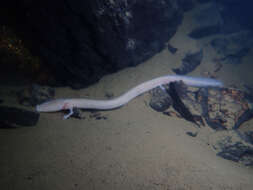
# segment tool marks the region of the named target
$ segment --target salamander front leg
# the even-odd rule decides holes
[[[68,114],[64,115],[63,119],[68,119],[74,112],[73,113],[73,108],[71,108],[70,107],[69,112]]]

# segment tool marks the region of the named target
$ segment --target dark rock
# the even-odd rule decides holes
[[[193,132],[195,133],[191,132],[186,132],[186,134],[192,137],[196,137],[198,133],[199,132]]]
[[[201,51],[195,53],[189,54],[188,54],[184,57],[182,61],[182,65],[179,67],[181,68],[171,69],[177,74],[183,75],[193,71],[198,65],[200,65],[201,62],[203,58],[203,50],[199,50]]]
[[[107,117],[102,115],[101,112],[96,111],[92,111],[89,117],[91,118],[95,118],[97,120],[102,120],[100,119],[106,120],[107,118]]]
[[[200,3],[207,3],[211,1],[212,0],[196,0]]]
[[[242,86],[244,86],[246,90],[245,93],[245,97],[248,101],[253,102],[253,87],[249,85],[245,84]]]
[[[251,143],[253,146],[253,131],[246,131],[244,134],[243,139],[247,142]]]
[[[4,102],[2,101],[4,100],[0,99],[0,104]]]
[[[207,88],[201,88],[197,95],[197,99],[200,100],[200,104],[202,109],[202,115],[205,119],[208,125],[215,130],[225,130],[226,128],[224,125],[224,124],[220,118],[221,117],[217,114],[216,110],[211,110],[210,107],[210,98],[208,98],[209,94],[209,92]],[[209,115],[213,115],[212,112],[214,112],[217,116],[213,117]],[[211,105],[213,105],[217,104],[217,102],[215,103],[212,102]],[[217,96],[213,98],[217,101]]]
[[[217,155],[223,157],[225,159],[231,160],[237,162],[241,161],[242,163],[243,161],[244,165],[253,165],[253,148],[252,148],[245,146],[240,142],[239,142],[229,146],[225,146],[225,147],[222,152],[217,153]]]
[[[53,73],[57,81],[56,85],[69,85],[75,88],[81,88],[97,81],[105,74],[111,73],[128,66],[135,66],[159,52],[165,47],[165,43],[173,36],[182,20],[183,12],[190,9],[193,5],[193,1],[185,0],[151,0],[127,1],[123,0],[111,1],[78,0],[74,1],[64,1],[56,0],[52,2],[48,0],[42,1],[22,1],[14,0],[7,8],[3,6],[0,11],[7,12],[6,19],[11,15],[18,30],[26,39],[30,40],[32,49],[42,57],[47,68]]]
[[[0,128],[14,128],[23,126],[26,127],[31,127],[36,125],[38,121],[39,117],[39,113],[22,109],[20,108],[4,106],[0,106]]]
[[[214,35],[220,33],[220,26],[207,26],[205,27],[197,28],[192,31],[188,34],[191,38],[198,39],[210,36],[210,35]]]
[[[202,109],[200,104],[197,98],[197,93],[198,95],[199,89],[197,88],[190,88],[187,86],[182,82],[178,82],[176,83],[175,84],[175,88],[178,95],[178,97],[177,98],[181,100],[182,104],[186,107],[188,111],[186,111],[191,113],[189,114],[189,113],[185,115],[192,115],[189,117],[191,118],[190,121],[194,122],[197,126],[205,126],[205,123],[202,116]],[[184,113],[183,115],[179,112],[181,116],[185,118],[187,120],[189,120],[184,117]],[[174,102],[174,99],[173,100]]]
[[[240,64],[243,57],[248,54],[253,44],[253,37],[251,32],[247,31],[241,31],[230,35],[226,35],[226,37],[222,37],[216,38],[211,41],[211,45],[219,55],[221,57],[216,60],[223,62],[221,63],[230,64]]]
[[[173,103],[172,104],[174,109],[184,118],[189,121],[194,123],[198,125],[195,121],[194,118],[194,117],[189,110],[185,105],[180,98],[180,97],[177,91],[175,86],[178,85],[175,83],[170,83],[169,86],[169,90],[167,90],[167,91],[172,99],[173,101]]]
[[[221,25],[223,22],[223,21],[216,3],[214,2],[210,2],[212,3],[204,4],[203,4],[195,8],[195,13],[194,17],[196,28],[192,30],[189,34],[189,36],[195,39],[199,39],[205,37],[219,33],[221,29]]]
[[[172,104],[174,109],[184,118],[195,123],[199,126],[205,126],[205,122],[210,127],[217,131],[222,130],[240,129],[240,127],[247,121],[253,118],[253,105],[249,99],[247,99],[247,93],[239,90],[227,88],[220,89],[218,88],[196,88],[188,87],[181,82],[177,83],[171,84],[170,83],[169,94],[172,100]],[[175,115],[177,114],[169,113],[167,111],[166,115]]]
[[[242,30],[242,27],[240,23],[238,23],[237,19],[234,18],[234,15],[231,15],[231,12],[226,12],[228,11],[226,6],[220,5],[221,8],[219,9],[222,16],[223,21],[222,25],[220,29],[221,29],[221,33],[227,35],[239,32]]]
[[[201,89],[198,95],[202,109],[202,114],[206,121],[209,126],[216,130],[238,129],[242,124],[252,118],[253,118],[252,112],[253,108],[251,103],[245,97],[245,93],[239,90],[226,88],[220,90],[216,89]]]
[[[173,110],[167,110],[172,103],[173,108],[185,119],[189,121],[193,122],[199,126],[205,126],[205,122],[210,127],[217,131],[224,130],[238,129],[247,121],[253,118],[253,103],[246,97],[248,97],[247,93],[239,90],[227,88],[220,89],[218,88],[192,88],[188,87],[181,82],[175,83],[170,83],[170,87],[166,89],[170,97],[169,102],[167,102],[167,95],[160,89],[156,89],[161,93],[156,93],[152,98],[154,97],[154,100],[150,102],[150,106],[155,110],[160,111],[169,116],[176,116],[179,114],[171,112]]]
[[[211,44],[211,46],[215,49],[218,54],[221,54],[225,52],[229,42],[229,40],[225,38],[216,38],[212,40],[210,44]]]
[[[246,142],[239,136],[237,131],[231,130],[230,131],[226,131],[215,136],[215,140],[212,144],[214,148],[214,149],[217,153],[217,155],[222,157],[222,158],[230,160],[241,163],[248,166],[253,166],[253,145]]]
[[[24,89],[17,93],[18,99],[19,104],[26,106],[35,106],[39,104],[54,98],[55,92],[55,90],[54,89],[50,87],[42,86],[35,84],[34,84]]]
[[[175,54],[176,53],[178,49],[174,47],[169,44],[168,45],[168,50],[173,54]]]
[[[192,0],[179,0],[182,2],[180,3],[184,11],[188,11],[192,9],[194,6],[194,1]]]
[[[155,110],[159,112],[163,112],[169,108],[172,103],[172,100],[168,93],[164,90],[160,88],[156,88],[151,91],[152,97],[149,103],[150,107]]]
[[[240,50],[239,51],[234,53],[234,54],[226,56],[224,59],[221,60],[226,64],[239,64],[241,63],[241,59],[249,53],[250,49],[251,48],[244,48]]]
[[[248,166],[253,166],[253,137],[252,126],[246,125],[242,125],[247,121],[253,118],[253,105],[250,100],[252,100],[248,94],[243,91],[232,88],[198,88],[188,87],[181,82],[169,83],[169,88],[165,88],[172,100],[172,106],[175,110],[169,109],[163,112],[164,115],[183,118],[194,123],[199,127],[206,124],[217,132],[212,134],[208,137],[208,141],[207,143],[212,145],[218,155],[225,159],[226,159],[241,163]],[[190,132],[186,132],[187,135],[194,137],[199,133]],[[158,98],[159,100],[159,94],[157,94]]]
[[[253,118],[253,109],[251,108],[252,109],[248,109],[241,114],[238,118],[233,128],[233,129],[237,129],[245,122]]]
[[[253,18],[253,11],[252,13],[253,2],[251,1],[229,0],[219,0],[221,1],[216,1],[220,4],[218,5],[222,8],[219,9],[221,14],[224,19],[224,26],[229,25],[232,20],[233,23],[237,23],[242,30],[242,28],[246,28],[252,30],[253,30],[253,26],[252,22]],[[237,30],[238,27],[230,27],[232,33],[233,32],[238,32],[233,30]]]

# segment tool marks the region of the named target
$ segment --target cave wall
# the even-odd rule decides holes
[[[144,61],[160,51],[164,48],[165,44],[175,33],[182,20],[184,11],[192,9],[194,2],[203,3],[210,2],[210,0],[120,0],[77,0],[73,1],[67,0],[43,1],[23,0],[10,0],[5,2],[0,8],[0,25],[13,25],[17,30],[25,39],[30,44],[30,49],[39,55],[56,80],[49,84],[60,85],[68,85],[74,88],[80,88],[98,81],[103,75],[108,74],[129,66],[134,66]],[[252,29],[252,21],[251,1],[229,0],[216,1],[223,5],[221,12],[226,24],[236,19],[240,24]]]
[[[78,0],[72,1],[68,0],[40,1],[27,0],[23,1],[17,0],[10,0],[7,6],[2,8],[0,24],[6,24],[8,19],[21,35],[22,34],[31,47],[42,59],[47,68],[51,70],[56,81],[55,85],[68,85],[74,88],[80,88],[86,86],[99,80],[103,75],[114,72],[129,66],[134,66],[144,61],[163,49],[166,43],[175,33],[182,20],[183,12],[190,9],[193,5],[192,0],[86,0]]]

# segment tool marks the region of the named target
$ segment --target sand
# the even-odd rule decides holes
[[[147,190],[151,189],[180,190],[226,189],[233,190],[251,190],[253,186],[253,170],[234,162],[217,157],[208,140],[215,132],[207,126],[199,129],[195,125],[180,118],[166,116],[153,110],[149,106],[150,94],[146,93],[132,101],[122,108],[110,111],[98,111],[108,119],[97,120],[91,117],[93,113],[88,111],[84,113],[85,119],[79,119],[71,118],[67,120],[62,119],[63,113],[43,113],[36,127],[0,131],[0,189],[10,190],[33,189],[40,190],[51,189],[55,190],[86,189],[128,189],[140,189]],[[179,49],[176,55],[170,54],[166,48],[154,57],[134,68],[128,68],[113,74],[104,77],[96,84],[81,90],[73,90],[69,88],[56,88],[56,98],[71,97],[105,98],[105,93],[111,93],[115,96],[119,95],[134,86],[144,81],[160,76],[173,73],[171,69],[179,66],[183,57],[188,52],[194,52],[204,45],[206,41],[196,42],[185,35],[191,30],[191,11],[186,16],[176,35],[170,40],[170,44]],[[216,75],[227,85],[237,85],[239,89],[244,84],[252,85],[252,75],[249,68],[251,57],[247,57],[241,65],[225,65]],[[202,64],[189,75],[202,77],[205,72],[214,70],[212,59],[213,53],[210,47],[210,51],[206,51]],[[15,99],[8,97],[5,104],[16,105]],[[198,136],[194,138],[187,135],[188,131],[194,132],[198,130]],[[253,125],[250,120],[249,125]]]

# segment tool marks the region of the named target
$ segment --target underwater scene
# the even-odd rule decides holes
[[[53,1],[19,1],[15,0],[0,8],[0,178],[0,188],[7,190],[34,189],[39,190],[52,189],[57,190],[84,189],[183,190],[251,190],[253,186],[253,24],[252,2],[248,0],[215,1],[207,0],[141,0],[137,1],[121,0]]]

